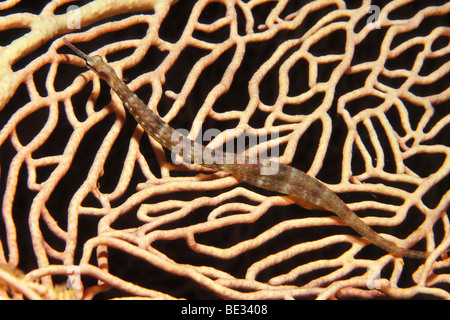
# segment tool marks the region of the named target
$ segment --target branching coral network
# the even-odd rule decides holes
[[[27,8],[19,1],[2,1],[0,67],[0,186],[2,221],[0,228],[0,293],[2,298],[51,299],[96,299],[135,297],[178,299],[224,298],[229,299],[337,299],[343,297],[373,298],[378,297],[404,298],[429,296],[450,300],[449,218],[450,122],[449,105],[450,29],[446,24],[450,3],[398,0],[385,2],[301,1],[168,1],[93,1],[87,2],[49,1],[40,8]],[[190,138],[216,149],[247,136],[247,152],[267,152],[281,163],[290,164],[321,180],[382,236],[399,246],[431,252],[427,261],[402,260],[375,247],[327,211],[304,209],[286,197],[243,184],[227,173],[209,171],[196,165],[174,163],[172,155],[145,134],[123,107],[119,98],[64,45],[63,36],[84,51],[104,57],[128,86],[172,127],[186,129]]]

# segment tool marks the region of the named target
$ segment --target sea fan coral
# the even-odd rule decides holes
[[[450,260],[446,254],[450,245],[449,201],[450,139],[449,79],[450,29],[447,25],[450,4],[445,1],[278,1],[124,1],[59,1],[32,8],[19,1],[5,1],[1,3],[0,100],[0,187],[2,219],[0,226],[0,297],[102,299],[115,297],[265,299],[409,297],[425,295],[450,299]],[[247,152],[264,152],[321,180],[379,233],[396,244],[432,252],[426,261],[397,258],[373,246],[328,211],[302,209],[289,198],[243,184],[230,175],[187,164],[175,164],[170,153],[153,141],[124,109],[119,98],[62,43],[63,36],[86,52],[104,57],[135,93],[173,127],[186,130],[190,138],[216,149],[245,135]]]

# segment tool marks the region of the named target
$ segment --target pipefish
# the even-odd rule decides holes
[[[208,148],[199,143],[192,141],[171,127],[145,105],[126,85],[117,75],[110,65],[104,62],[100,56],[89,56],[81,51],[64,38],[65,44],[79,56],[85,60],[87,67],[95,72],[101,79],[105,80],[121,100],[123,104],[148,134],[164,147],[180,156],[186,161],[198,164],[214,170],[229,172],[239,180],[260,188],[281,193],[290,196],[300,205],[307,208],[320,208],[333,212],[338,216],[349,226],[372,243],[396,256],[419,259],[425,259],[429,256],[428,252],[418,251],[400,247],[381,236],[365,223],[333,192],[318,180],[295,168],[266,159],[250,157],[227,152],[216,151]],[[275,173],[271,168],[277,168]]]

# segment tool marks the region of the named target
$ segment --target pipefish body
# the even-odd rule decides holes
[[[171,127],[145,105],[134,92],[129,89],[123,81],[119,79],[112,67],[105,63],[100,56],[89,56],[81,51],[64,38],[65,44],[79,56],[85,60],[87,67],[95,72],[101,79],[105,80],[122,101],[124,105],[146,132],[164,147],[179,155],[188,161],[219,171],[229,172],[241,181],[260,188],[285,194],[291,197],[299,204],[308,208],[321,208],[333,212],[338,216],[349,226],[372,243],[396,256],[419,259],[425,259],[429,256],[428,252],[419,251],[402,248],[381,236],[365,223],[332,191],[319,181],[294,167],[259,158],[252,158],[232,153],[215,151],[189,139]],[[278,169],[274,172],[267,173],[274,167]]]

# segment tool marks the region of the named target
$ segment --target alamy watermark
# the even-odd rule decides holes
[[[80,290],[82,289],[81,276],[81,270],[79,266],[69,266],[67,269],[67,274],[68,278],[66,284],[67,284],[67,288],[71,290]]]
[[[381,23],[379,19],[380,12],[381,10],[379,6],[375,5],[371,5],[367,13],[370,14],[366,21],[368,28],[372,30],[375,29],[380,29],[381,27]]]
[[[381,284],[380,280],[381,276],[381,268],[377,265],[372,265],[367,268],[367,272],[368,276],[366,282],[367,288],[371,290],[376,289],[381,289]]]
[[[68,29],[80,29],[81,27],[81,11],[79,6],[75,5],[70,5],[67,9],[68,19],[67,17],[66,25]]]
[[[276,145],[270,149],[270,157],[268,153],[269,148],[260,146],[270,144],[274,140],[278,139],[279,135],[277,131],[269,133],[267,129],[263,129],[259,130],[258,135],[248,133],[241,130],[233,130],[233,135],[228,138],[226,132],[222,135],[226,142],[221,147],[214,149],[204,147],[203,142],[208,142],[222,134],[220,130],[212,128],[199,133],[200,141],[193,142],[187,138],[189,131],[185,129],[181,129],[175,130],[171,137],[171,141],[176,143],[172,150],[171,159],[173,163],[178,164],[183,162],[188,163],[228,165],[226,164],[238,164],[242,165],[249,164],[260,164],[260,175],[272,175],[278,172],[279,162],[269,160],[269,158],[279,158],[279,147]],[[249,150],[254,152],[249,155],[245,153]]]
[[[374,264],[372,264],[367,268],[366,277],[366,285],[369,290],[380,290],[382,287],[383,280],[384,282],[384,286],[397,287],[395,283],[391,281],[386,279],[382,280],[381,277],[382,267],[378,265]]]

